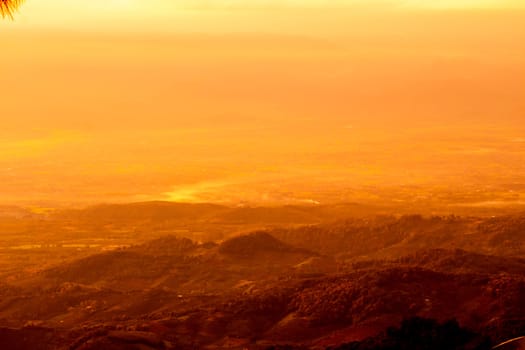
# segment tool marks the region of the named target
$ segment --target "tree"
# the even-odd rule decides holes
[[[440,323],[435,320],[416,317],[404,321],[399,328],[389,328],[385,333],[374,338],[371,338],[362,342],[356,342],[343,345],[332,350],[489,350],[492,348],[490,339],[463,328],[454,320],[448,321],[444,323]]]

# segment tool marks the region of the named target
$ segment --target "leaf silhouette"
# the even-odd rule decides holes
[[[16,11],[23,1],[24,0],[0,0],[0,15],[4,18],[8,17],[12,19],[13,19],[13,15],[15,11]]]

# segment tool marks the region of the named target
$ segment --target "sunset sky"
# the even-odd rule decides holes
[[[465,172],[500,174],[494,164],[519,174],[520,169],[510,169],[503,162],[519,163],[525,152],[525,2],[521,0],[356,0],[352,1],[172,0],[26,0],[13,19],[0,20],[0,203],[81,203],[162,199],[195,201],[204,200],[261,201],[284,198],[307,202],[326,182],[338,186],[435,181],[435,176],[460,176]]]

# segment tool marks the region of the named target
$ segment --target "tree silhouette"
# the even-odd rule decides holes
[[[399,328],[389,328],[383,335],[360,342],[356,342],[329,349],[334,350],[489,350],[492,348],[490,339],[477,334],[461,327],[455,320],[451,320],[444,323],[440,323],[435,320],[416,317],[404,321]]]

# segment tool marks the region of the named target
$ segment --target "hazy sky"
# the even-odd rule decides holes
[[[469,126],[476,130],[475,135],[498,135],[503,140],[520,140],[525,122],[525,3],[520,0],[335,1],[107,0],[80,1],[62,0],[26,0],[13,20],[0,20],[0,201],[37,200],[116,200],[164,198],[175,189],[191,198],[200,188],[216,188],[229,184],[299,178],[301,183],[331,173],[353,185],[365,175],[394,169],[391,161],[384,160],[384,150],[411,144],[415,138],[439,141],[454,133],[456,144],[466,138]],[[414,163],[426,157],[421,147],[413,153]],[[486,146],[482,138],[469,142],[480,149]],[[377,160],[372,165],[361,162],[365,158]]]

